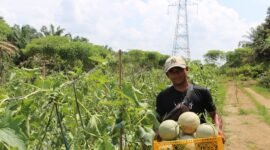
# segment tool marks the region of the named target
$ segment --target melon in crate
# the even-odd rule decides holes
[[[163,140],[167,141],[174,140],[178,137],[179,133],[179,126],[177,122],[173,120],[166,120],[162,122],[159,127],[159,134],[162,140]]]
[[[178,119],[178,123],[180,127],[180,128],[184,134],[193,134],[196,130],[200,123],[200,119],[198,115],[196,113],[192,112],[185,112],[181,114]]]
[[[195,146],[194,142],[192,142],[190,143],[185,144],[181,145],[178,145],[178,149],[185,150],[195,150]],[[194,137],[195,136],[189,135],[185,135],[185,134],[181,136],[180,140],[192,140],[193,141]]]
[[[213,136],[217,136],[218,134],[217,130],[214,125],[206,123],[202,123],[204,124],[200,124],[197,129],[196,132],[195,136],[197,137],[195,138],[205,138]]]

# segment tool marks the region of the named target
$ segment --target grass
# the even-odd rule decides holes
[[[239,111],[239,115],[247,115],[253,112],[251,111],[240,108]]]
[[[257,85],[252,85],[251,88],[252,89],[258,93],[269,99],[270,99],[270,89],[262,87],[256,84]]]
[[[239,88],[252,100],[252,101],[255,105],[257,109],[259,115],[263,118],[264,122],[266,122],[269,126],[270,124],[270,114],[265,106],[261,104],[257,101],[256,102],[256,98],[247,91],[242,87]]]
[[[218,93],[219,100],[218,103],[216,104],[217,106],[217,108],[221,114],[224,114],[223,108],[226,97],[226,86],[227,80],[222,80],[220,79],[218,83],[218,90],[219,88]]]
[[[253,141],[250,141],[246,142],[246,143],[250,150],[257,150],[258,149],[256,145]]]

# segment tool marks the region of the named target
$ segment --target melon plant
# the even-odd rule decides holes
[[[209,124],[205,123],[201,124],[200,124],[197,129],[196,132],[196,138],[206,138],[212,136],[216,136],[218,134],[216,128],[215,129],[214,125]]]
[[[166,140],[167,141],[171,140],[175,140],[179,134],[179,127],[176,121],[172,120],[166,120],[162,122],[159,127],[159,134],[162,140]]]
[[[180,128],[183,132],[185,134],[193,134],[196,130],[200,123],[200,119],[198,115],[196,113],[192,112],[185,112],[181,114],[178,119],[178,123],[180,127]]]

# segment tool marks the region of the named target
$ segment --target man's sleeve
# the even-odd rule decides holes
[[[216,107],[213,101],[210,91],[207,89],[205,89],[204,94],[204,98],[203,96],[205,107],[205,109],[208,111],[206,112],[211,112],[216,111]]]

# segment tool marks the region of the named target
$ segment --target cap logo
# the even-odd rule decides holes
[[[171,58],[170,64],[173,64],[177,62],[177,61],[174,57],[172,60]]]

